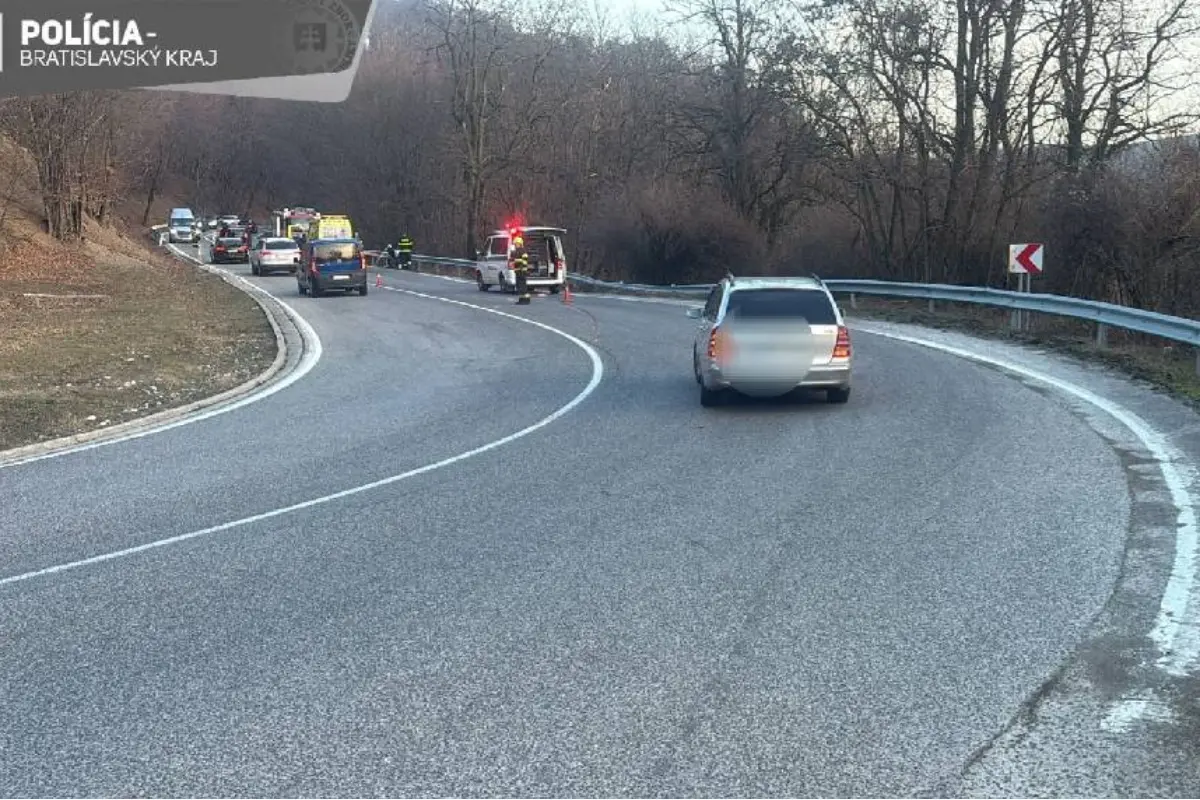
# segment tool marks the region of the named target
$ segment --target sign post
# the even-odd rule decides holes
[[[1008,273],[1018,275],[1018,292],[1031,293],[1031,278],[1035,275],[1041,275],[1043,271],[1043,260],[1044,246],[1040,243],[1009,244]],[[1019,309],[1014,311],[1012,318],[1012,326],[1018,330],[1027,330],[1029,326],[1029,313]]]

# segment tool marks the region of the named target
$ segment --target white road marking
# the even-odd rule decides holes
[[[68,299],[106,299],[110,295],[102,294],[60,294],[38,293],[23,293],[22,297],[37,298]]]
[[[1123,733],[1131,729],[1135,723],[1145,719],[1160,723],[1168,723],[1174,721],[1175,715],[1168,705],[1153,697],[1131,697],[1117,701],[1106,714],[1100,725],[1101,729],[1110,733]]]
[[[304,341],[305,351],[299,364],[289,375],[265,388],[223,405],[216,406],[176,420],[108,439],[91,442],[32,456],[0,465],[1,470],[48,459],[60,457],[133,440],[198,422],[245,407],[268,397],[292,385],[307,375],[316,365],[322,356],[323,348],[319,336],[309,323],[286,302],[274,298],[283,306],[297,326]],[[180,255],[206,267],[211,267],[171,244],[170,248]],[[253,287],[254,285],[239,276],[225,272],[230,276]],[[254,287],[257,291],[265,291],[258,287]]]
[[[585,342],[557,328],[516,315],[464,302],[408,290],[385,287],[393,291],[477,310],[534,326],[564,338],[584,351],[592,363],[592,375],[587,385],[574,398],[546,417],[514,433],[454,456],[392,476],[331,494],[195,531],[146,543],[128,548],[0,579],[0,586],[17,583],[121,558],[244,526],[356,495],[443,468],[498,448],[529,435],[559,419],[577,407],[593,393],[601,382],[604,374],[603,362],[597,351]]]
[[[1196,478],[1195,471],[1186,456],[1171,444],[1170,440],[1141,418],[1121,406],[1086,389],[1009,361],[916,337],[874,329],[856,322],[853,327],[869,333],[934,349],[966,359],[989,364],[1050,386],[1092,405],[1115,419],[1133,433],[1154,459],[1161,473],[1177,515],[1175,553],[1171,574],[1161,599],[1155,625],[1150,634],[1160,652],[1159,667],[1172,676],[1184,676],[1200,659],[1200,612],[1196,578],[1200,548],[1200,528],[1197,521],[1196,502],[1189,490]],[[682,300],[579,292],[578,297],[692,307],[698,303]],[[1133,703],[1123,713],[1138,713],[1151,707],[1143,703]]]
[[[1184,676],[1200,659],[1200,613],[1196,576],[1200,551],[1200,528],[1197,521],[1196,502],[1189,490],[1196,478],[1195,470],[1186,456],[1171,444],[1169,439],[1138,416],[1117,404],[1083,388],[1011,362],[924,339],[870,328],[856,322],[853,327],[865,332],[938,350],[966,359],[989,364],[1050,386],[1092,405],[1115,419],[1133,433],[1151,455],[1159,468],[1176,512],[1176,530],[1175,553],[1171,574],[1161,600],[1155,625],[1150,634],[1160,652],[1159,667],[1172,676]],[[683,300],[588,293],[579,293],[578,297],[681,306],[694,306],[698,303]],[[1124,710],[1124,714],[1143,712],[1151,707],[1144,703],[1133,703]]]
[[[855,327],[865,332],[938,350],[967,359],[992,365],[1050,386],[1094,406],[1115,419],[1133,433],[1158,465],[1176,512],[1175,552],[1172,570],[1161,600],[1155,624],[1150,634],[1160,653],[1158,666],[1170,676],[1184,676],[1200,656],[1200,619],[1190,610],[1195,602],[1197,557],[1200,534],[1197,525],[1196,502],[1188,490],[1196,475],[1186,456],[1143,419],[1115,403],[1078,386],[1008,361],[976,353],[948,345],[856,324]],[[1124,709],[1123,716],[1144,711],[1148,706],[1134,703]]]

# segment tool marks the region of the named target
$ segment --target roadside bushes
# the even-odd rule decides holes
[[[582,236],[581,244],[594,254],[597,276],[653,284],[684,284],[716,281],[728,271],[745,274],[763,274],[766,270],[766,250],[760,234],[714,191],[694,188],[675,181],[664,181],[652,186],[637,187],[601,203],[592,225]]]

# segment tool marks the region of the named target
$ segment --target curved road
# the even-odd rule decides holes
[[[604,359],[600,384],[557,421],[495,449],[377,488],[271,516],[270,512],[418,468],[488,444],[544,419],[582,393],[596,374],[588,353],[563,337],[512,319],[394,289],[349,297],[298,298],[290,276],[253,279],[286,299],[320,334],[325,355],[304,381],[237,411],[140,439],[0,471],[2,579],[232,522],[238,524],[157,549],[0,585],[0,791],[7,795],[543,795],[904,795],[936,791],[998,733],[1083,639],[1118,578],[1130,514],[1125,469],[1115,452],[1062,402],[995,371],[905,343],[858,334],[855,395],[849,404],[744,402],[730,408],[701,409],[687,356],[693,323],[677,307],[578,296],[573,307],[549,297],[520,308],[511,299],[427,276],[384,273],[388,285],[531,318],[587,341]]]

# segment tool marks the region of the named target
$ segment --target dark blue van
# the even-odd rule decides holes
[[[296,273],[299,294],[320,297],[328,290],[356,291],[363,296],[368,295],[368,287],[366,263],[361,244],[357,239],[349,238],[307,240],[302,246],[301,264]]]

